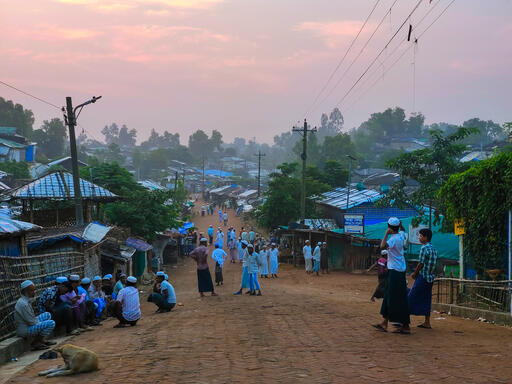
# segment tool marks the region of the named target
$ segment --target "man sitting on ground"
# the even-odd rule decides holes
[[[106,296],[102,289],[102,280],[100,276],[96,276],[92,278],[92,283],[88,289],[88,293],[90,300],[92,300],[95,305],[96,309],[95,314],[97,319],[101,320],[104,316],[105,308],[107,307],[107,303]]]
[[[116,283],[113,289],[112,298],[115,299],[116,299],[117,295],[121,289],[123,289],[126,285],[126,281],[127,275],[123,273],[119,276],[119,280]]]
[[[85,321],[87,325],[91,325],[95,326],[100,325],[99,321],[97,320],[95,315],[97,306],[91,299],[89,295],[89,289],[91,285],[91,278],[84,277],[81,281],[80,285],[77,288],[77,293],[85,298],[84,305],[85,303]]]
[[[60,300],[60,295],[64,293],[65,287],[62,285],[68,281],[67,277],[62,276],[55,278],[55,285],[45,289],[39,296],[37,308],[39,314],[47,312],[51,313],[51,317],[56,323],[56,327],[64,326],[68,335],[73,333],[73,316],[71,307]]]
[[[14,318],[17,326],[17,335],[24,338],[31,337],[35,337],[31,343],[32,350],[40,350],[47,349],[50,345],[54,345],[57,343],[48,341],[45,339],[50,336],[55,327],[55,321],[51,319],[51,314],[48,312],[44,312],[37,316],[36,317],[31,303],[35,295],[35,286],[33,282],[28,280],[22,282],[20,287],[21,291],[21,296],[15,304]]]
[[[130,275],[127,279],[126,287],[121,290],[118,294],[115,302],[113,302],[113,312],[115,316],[119,321],[119,324],[115,325],[114,328],[122,328],[129,325],[131,326],[135,326],[141,316],[139,294],[137,287],[137,279]]]
[[[176,296],[174,288],[167,280],[166,277],[168,275],[161,271],[157,273],[155,287],[158,287],[159,292],[154,292],[149,295],[148,300],[149,302],[153,302],[158,308],[157,313],[162,313],[169,312],[175,307],[176,303]]]

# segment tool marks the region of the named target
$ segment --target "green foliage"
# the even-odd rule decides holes
[[[345,187],[347,185],[348,177],[348,171],[341,162],[334,160],[329,160],[324,163],[323,178],[324,183],[328,184],[333,188],[341,187]]]
[[[484,161],[479,162],[464,172],[452,175],[438,193],[439,199],[446,208],[446,213],[451,220],[463,219],[466,233],[464,237],[464,248],[469,260],[474,263],[473,267],[482,274],[485,269],[505,268],[505,262],[507,223],[507,213],[512,207],[512,153],[503,153]]]
[[[437,220],[442,210],[442,205],[438,204],[437,195],[440,188],[452,174],[462,171],[466,167],[457,160],[466,147],[459,142],[475,131],[474,130],[461,127],[454,133],[446,136],[439,130],[430,131],[432,143],[431,147],[403,154],[388,161],[386,165],[400,174],[401,180],[392,187],[386,198],[381,200],[379,204],[389,204],[394,200],[399,206],[407,203],[419,207],[427,205],[437,208],[435,216]],[[405,181],[411,178],[420,184],[419,188],[411,194],[407,195]]]
[[[257,210],[255,214],[260,225],[269,228],[273,228],[279,225],[286,225],[290,222],[298,219],[300,215],[300,206],[301,180],[298,176],[298,163],[284,163],[277,167],[279,171],[272,174],[269,183],[267,191],[265,195],[265,201]],[[325,176],[316,167],[312,166],[307,169],[306,186],[306,216],[309,218],[316,217],[315,207],[314,202],[307,198],[328,191],[329,186],[321,181]]]
[[[116,194],[124,197],[129,196],[131,192],[143,190],[143,187],[138,184],[134,179],[131,173],[121,166],[116,162],[109,163],[107,162],[101,162],[96,159],[91,159],[89,166],[80,168],[80,176],[85,179],[103,187]]]
[[[202,130],[198,130],[189,136],[188,149],[189,147],[190,152],[198,163],[204,155],[207,158],[211,156],[215,150],[221,152],[223,143],[222,139],[222,135],[218,130],[213,130],[210,137]]]
[[[466,138],[465,143],[473,145],[480,145],[484,146],[490,144],[494,141],[500,139],[504,137],[504,133],[503,129],[500,125],[496,123],[491,120],[485,121],[478,118],[473,118],[468,120],[463,123],[463,127],[469,128],[473,128],[476,133]]]
[[[14,127],[17,129],[17,133],[30,139],[33,130],[33,126],[35,119],[32,111],[24,108],[21,104],[15,104],[10,100],[6,100],[0,96],[0,126],[5,126]]]
[[[46,119],[40,129],[33,131],[32,138],[38,145],[39,150],[45,154],[48,158],[55,159],[64,155],[67,141],[67,129],[62,120],[58,118],[54,118],[48,122]]]
[[[15,179],[31,179],[29,171],[28,163],[24,162],[6,161],[8,162],[0,162],[0,170],[6,172],[11,175]]]

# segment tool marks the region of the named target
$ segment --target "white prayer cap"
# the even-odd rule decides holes
[[[33,282],[29,280],[26,280],[22,282],[20,286],[21,290],[25,289],[30,286],[35,284]]]
[[[241,243],[242,244],[248,246],[248,242],[246,240],[242,240]]]
[[[112,279],[112,274],[107,274],[103,276],[103,280],[108,280]]]
[[[200,239],[200,242],[208,242],[208,240],[207,239],[203,237],[203,238]]]
[[[168,280],[169,278],[168,274],[165,274],[164,276],[165,280]]]
[[[137,281],[137,279],[133,276],[129,276],[127,279],[128,282],[132,283],[136,283]]]
[[[55,281],[60,284],[64,283],[68,281],[67,277],[63,276],[58,276],[60,277],[57,277]]]
[[[128,276],[124,273],[121,273],[119,277],[122,278],[122,277],[126,277]]]
[[[247,248],[253,248],[254,250],[254,245],[253,244],[249,244],[248,243]]]
[[[271,243],[272,247],[273,246],[277,245],[275,243]]]
[[[399,219],[395,217],[391,217],[390,219],[389,217],[388,224],[391,226],[398,226],[400,225],[400,221]]]
[[[311,241],[307,240],[306,239],[305,243],[309,243]]]
[[[322,242],[318,242],[317,245],[322,245]]]
[[[381,253],[382,256],[388,255],[388,251],[386,250],[382,250]]]
[[[69,276],[69,281],[75,282],[80,281],[80,276],[75,274],[73,274]]]
[[[81,284],[89,284],[91,283],[91,279],[86,277],[85,277],[81,280]]]
[[[98,281],[102,280],[100,276],[94,276],[92,280],[94,281]]]
[[[158,271],[156,274],[156,276],[165,276],[165,272],[162,271]]]

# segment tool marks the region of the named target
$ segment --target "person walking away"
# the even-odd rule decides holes
[[[223,222],[225,227],[227,226],[228,222],[228,215],[227,211],[223,213]]]
[[[158,308],[156,313],[164,313],[169,312],[175,307],[176,303],[176,296],[174,287],[166,280],[166,274],[162,271],[158,271],[156,277],[156,281],[153,292],[148,296],[148,302],[154,303]],[[155,287],[159,288],[157,292],[155,292]]]
[[[242,261],[242,269],[241,282],[239,291],[235,292],[234,295],[240,295],[243,293],[243,289],[250,289],[249,279],[248,260],[248,249],[247,251],[248,242],[242,239],[241,244],[241,250],[239,256]],[[250,291],[246,292],[250,294]]]
[[[407,296],[406,267],[406,262],[404,256],[403,238],[399,233],[400,219],[393,217],[388,220],[388,228],[381,242],[380,248],[388,250],[388,258],[387,262],[388,274],[387,284],[380,312],[384,320],[382,323],[374,325],[376,329],[383,332],[387,332],[388,322],[398,323],[401,325],[392,333],[406,334],[410,334],[410,320]]]
[[[329,252],[326,241],[322,243],[322,244],[320,256],[320,267],[322,274],[329,273]]]
[[[318,277],[319,275],[320,268],[321,250],[322,242],[318,242],[316,247],[314,248],[313,255],[313,273],[314,271]]]
[[[309,239],[308,241],[307,239],[303,248],[303,254],[305,261],[305,270],[308,275],[312,272],[312,252]]]
[[[221,228],[219,226],[217,232],[216,236],[216,240],[215,244],[220,246],[219,247],[219,248],[223,249],[224,239],[224,234]]]
[[[261,289],[258,279],[259,265],[259,256],[257,252],[256,253],[253,244],[249,244],[247,248],[248,252],[248,269],[249,275],[250,295],[262,296]]]
[[[237,246],[236,235],[234,229],[232,231],[228,233],[228,245],[230,257],[230,262],[232,263],[236,263],[237,255]]]
[[[226,253],[223,249],[219,248],[218,244],[216,244],[214,249],[212,253],[212,258],[215,262],[215,282],[217,286],[222,285],[223,285],[223,269],[224,263],[227,257]]]
[[[260,265],[259,269],[259,273],[262,278],[268,278],[269,271],[268,266],[268,253],[267,246],[263,245],[261,250],[259,253],[259,265]]]
[[[219,224],[222,224],[223,220],[223,213],[222,209],[220,209],[218,210]]]
[[[409,292],[408,297],[409,310],[411,315],[420,316],[425,316],[425,321],[421,324],[417,326],[420,328],[431,329],[430,319],[431,309],[433,283],[435,278],[435,273],[438,256],[437,250],[431,245],[432,232],[429,228],[424,228],[419,230],[419,239],[422,244],[419,256],[419,262],[411,277],[415,280],[413,286]]]
[[[377,268],[378,284],[375,290],[370,299],[373,303],[377,299],[383,299],[387,282],[388,275],[387,264],[387,260],[386,258],[388,254],[388,250],[381,250],[381,257],[377,261],[376,266]]]
[[[209,243],[210,245],[213,244],[214,229],[212,225],[210,225],[207,231],[209,238]]]
[[[248,240],[248,235],[247,230],[246,232],[243,226],[241,229],[241,240],[244,241],[248,241],[249,239]]]
[[[199,291],[201,297],[204,297],[204,292],[211,292],[211,296],[218,296],[215,292],[207,260],[208,258],[207,239],[203,238],[200,241],[200,245],[190,253],[191,258],[195,260],[197,264],[198,292]]]
[[[250,243],[254,245],[255,240],[256,236],[256,233],[255,233],[253,228],[251,228],[251,230],[248,235],[249,241]]]
[[[51,314],[48,312],[43,312],[36,317],[32,305],[35,295],[35,286],[33,282],[29,280],[24,280],[20,286],[21,296],[16,302],[14,310],[14,318],[16,325],[16,331],[17,335],[23,338],[27,338],[32,337],[31,348],[32,351],[48,349],[49,346],[57,344],[55,342],[47,340],[55,328],[55,321],[51,319]]]
[[[129,276],[127,279],[126,287],[120,290],[113,305],[113,312],[119,323],[112,328],[122,328],[128,326],[135,326],[138,321],[141,317],[139,293],[137,286],[137,279],[133,276]]]
[[[269,258],[270,270],[271,278],[278,278],[278,271],[279,261],[278,259],[279,251],[277,248],[275,243],[271,243],[271,248],[269,254]]]

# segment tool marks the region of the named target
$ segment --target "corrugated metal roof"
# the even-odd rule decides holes
[[[385,196],[376,191],[367,189],[361,190],[350,188],[348,207],[349,208],[355,207],[365,203],[371,203],[381,199]],[[335,207],[341,209],[347,209],[347,188],[337,188],[334,190],[322,194],[322,198],[315,200],[319,203]]]
[[[219,193],[225,191],[230,188],[232,187],[230,185],[226,185],[226,186],[219,187],[214,189],[209,192],[211,193],[215,193],[213,194]]]
[[[0,129],[0,134],[13,135],[15,135],[17,131],[18,130],[14,127],[7,127],[1,126]]]
[[[67,172],[54,172],[33,181],[13,191],[10,195],[15,199],[47,199],[64,200],[74,198],[74,194],[73,179],[71,174]],[[80,178],[80,189],[83,198],[91,200],[113,200],[119,198],[118,196],[104,188]]]
[[[338,226],[335,221],[336,220],[330,219],[305,219],[303,224],[307,226],[311,229],[318,229],[331,230],[337,228],[338,228]]]
[[[141,180],[143,181],[138,181],[138,185],[139,184],[145,188],[152,191],[157,190],[165,190],[166,188],[155,182],[151,180]]]
[[[68,157],[61,158],[48,163],[47,165],[50,167],[56,165],[58,165],[66,161],[71,159],[71,157],[70,156],[66,156]],[[78,161],[79,166],[87,166],[87,164],[79,160]]]
[[[15,142],[14,141],[2,138],[0,138],[0,145],[3,145],[10,148],[19,149],[23,149],[27,146],[26,145]]]
[[[248,190],[238,195],[239,198],[245,198],[255,194],[257,194],[258,191],[256,190]]]

